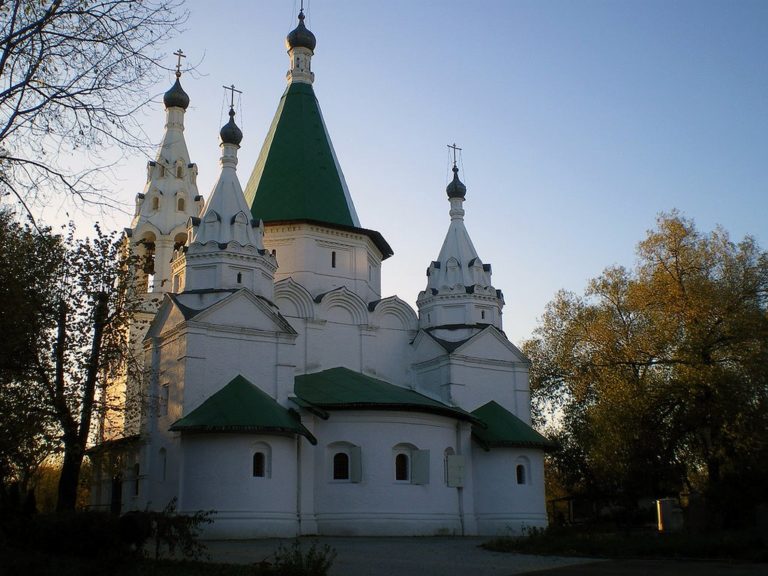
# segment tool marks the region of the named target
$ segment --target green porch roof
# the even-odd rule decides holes
[[[298,414],[281,406],[271,397],[243,377],[239,375],[220,390],[211,396],[192,412],[173,423],[169,430],[187,432],[247,432],[289,434],[300,434],[306,437],[315,445],[316,441],[312,435],[300,422]]]
[[[487,450],[494,446],[534,447],[548,449],[554,447],[554,443],[536,431],[513,414],[494,401],[490,401],[472,412],[473,415],[485,424],[486,428],[473,425],[472,430],[473,437]]]
[[[359,227],[354,207],[332,147],[312,85],[303,83],[292,83],[285,90],[256,164],[245,188],[244,193],[255,220],[262,219],[265,223],[278,221],[311,220],[338,225]]]
[[[472,415],[458,408],[447,405],[416,392],[342,367],[338,367],[317,373],[302,375],[295,378],[295,393],[301,401],[326,410],[340,409],[392,410],[425,412],[443,415],[463,420],[475,421]]]

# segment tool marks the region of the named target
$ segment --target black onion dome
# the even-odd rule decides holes
[[[466,194],[467,189],[465,185],[459,180],[458,175],[459,169],[454,165],[452,169],[454,174],[453,179],[449,184],[446,189],[447,194],[449,198],[460,198],[464,199]]]
[[[316,44],[316,39],[313,33],[305,27],[304,22],[305,16],[301,10],[298,17],[299,23],[297,27],[286,36],[286,44],[289,49],[300,47],[307,48],[312,51],[314,51]]]
[[[173,86],[164,95],[163,100],[166,108],[175,107],[179,107],[186,110],[190,102],[190,98],[182,88],[178,76]]]
[[[231,109],[229,112],[230,121],[220,130],[220,136],[223,144],[230,144],[239,145],[243,138],[243,134],[239,127],[236,124],[234,120],[235,112]]]

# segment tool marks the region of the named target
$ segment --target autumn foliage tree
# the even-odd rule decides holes
[[[758,502],[767,500],[763,488],[768,482],[768,255],[749,237],[735,244],[721,228],[709,234],[699,233],[692,222],[674,213],[660,215],[656,226],[638,246],[636,268],[611,267],[590,282],[584,296],[562,291],[548,306],[541,324],[524,348],[533,361],[532,392],[540,421],[551,416],[552,431],[560,440],[561,450],[553,457],[554,471],[571,493],[614,498],[631,506],[640,497],[662,497],[686,490],[702,492],[717,520],[732,524],[744,521]]]

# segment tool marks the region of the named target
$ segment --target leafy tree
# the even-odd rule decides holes
[[[6,211],[0,211],[0,331],[3,335],[3,344],[0,348],[0,484],[7,485],[17,482],[25,492],[30,479],[36,468],[57,446],[57,436],[53,414],[40,399],[44,396],[35,372],[37,351],[46,345],[44,335],[54,309],[50,287],[55,285],[65,250],[60,238],[50,235],[49,231],[38,232],[20,224]]]
[[[159,72],[157,47],[170,38],[188,16],[180,8],[181,0],[8,0],[0,3],[0,193],[14,195],[26,208],[46,188],[67,191],[79,200],[104,203],[109,201],[98,182],[100,151],[109,144],[125,149],[144,145],[143,132],[134,117],[134,112],[146,102],[145,96]],[[84,150],[88,153],[87,169],[67,164],[67,159]]]
[[[660,215],[655,229],[637,246],[638,263],[633,270],[612,266],[590,282],[584,296],[561,291],[548,306],[541,324],[524,348],[533,361],[532,390],[539,420],[552,416],[562,446],[553,463],[560,478],[574,493],[623,497],[629,504],[641,496],[664,496],[686,488],[702,491],[720,519],[734,524],[744,517],[755,502],[766,498],[760,489],[768,480],[768,255],[749,237],[735,244],[721,228],[705,236],[696,230],[692,222],[675,213]]]
[[[124,373],[130,356],[127,329],[138,296],[126,288],[132,284],[127,277],[134,265],[118,233],[104,234],[97,225],[95,239],[75,239],[72,229],[67,238],[32,231],[15,223],[7,214],[1,214],[0,245],[0,327],[9,337],[0,357],[0,421],[4,433],[0,441],[0,470],[3,482],[26,481],[36,466],[53,451],[63,451],[57,509],[72,510],[76,505],[79,475],[86,446],[92,433],[94,416],[109,408],[102,393],[109,379]]]
[[[104,234],[97,225],[95,239],[75,240],[70,233],[61,276],[56,287],[57,306],[54,326],[47,333],[49,344],[36,360],[37,375],[45,390],[48,403],[53,410],[62,433],[63,456],[57,503],[57,510],[72,510],[76,504],[79,475],[85,451],[90,436],[95,411],[108,406],[97,406],[98,390],[105,388],[104,382],[122,371],[128,354],[127,327],[132,315],[134,294],[128,288],[127,273],[134,267],[119,233]]]

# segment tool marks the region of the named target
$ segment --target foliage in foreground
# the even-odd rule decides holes
[[[503,537],[484,543],[483,547],[493,551],[548,555],[622,558],[631,557],[651,557],[717,559],[727,559],[754,562],[768,562],[768,548],[764,537],[753,531],[691,533],[684,532],[661,534],[651,530],[637,531],[610,531],[577,527],[550,527],[546,529],[530,528],[520,537]]]
[[[692,222],[675,213],[660,215],[657,225],[637,247],[637,264],[632,270],[615,265],[590,282],[584,296],[562,291],[549,305],[533,338],[523,347],[532,361],[531,388],[539,422],[549,415],[558,424],[549,431],[561,448],[551,456],[551,470],[568,495],[595,499],[610,498],[628,508],[644,497],[657,498],[687,492],[705,495],[712,526],[737,526],[753,523],[755,506],[767,498],[762,487],[768,484],[768,256],[750,236],[735,244],[722,228],[703,235]]]
[[[302,546],[300,540],[295,539],[289,547],[281,544],[275,554],[274,564],[270,567],[262,563],[264,574],[271,574],[275,576],[326,576],[332,565],[337,555],[336,551],[327,544],[320,546],[317,542],[313,542],[305,551]]]

